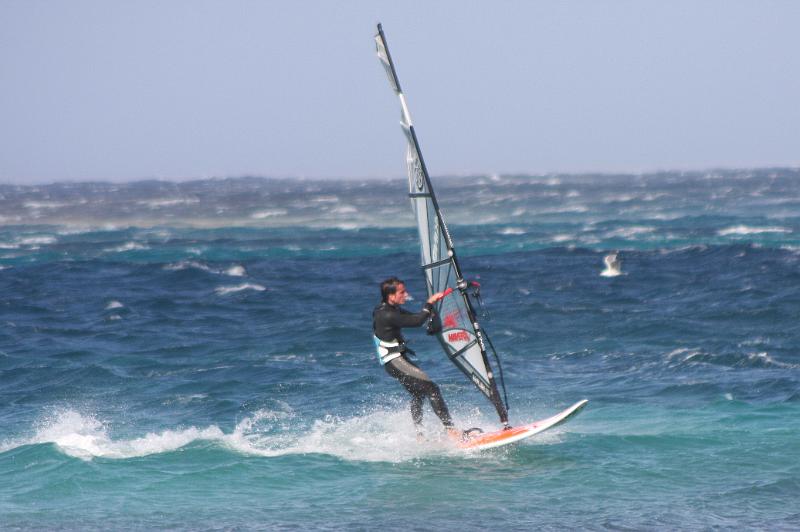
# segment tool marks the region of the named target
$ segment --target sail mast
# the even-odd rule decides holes
[[[420,238],[423,272],[426,278],[428,294],[454,287],[458,292],[436,304],[439,315],[445,315],[442,329],[437,335],[443,348],[450,360],[470,378],[476,386],[494,405],[502,422],[507,425],[507,405],[500,396],[487,354],[487,344],[497,356],[487,335],[480,327],[467,292],[468,284],[462,273],[449,232],[442,216],[421,151],[405,97],[402,91],[381,24],[378,24],[375,38],[378,55],[385,69],[392,88],[399,98],[401,105],[401,125],[407,138],[407,159],[409,178],[409,195],[417,219]]]

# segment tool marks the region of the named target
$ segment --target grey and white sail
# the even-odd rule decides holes
[[[499,360],[486,333],[480,327],[468,295],[469,284],[462,275],[451,238],[438,205],[424,161],[405,97],[402,91],[381,25],[379,23],[375,38],[378,56],[386,71],[392,88],[399,98],[401,105],[401,126],[407,140],[406,160],[408,173],[409,195],[418,226],[421,251],[421,263],[429,295],[451,289],[450,293],[435,305],[440,325],[437,335],[444,351],[450,359],[494,405],[503,423],[507,423],[507,403],[499,394],[497,382],[488,358],[487,353],[494,355],[499,370]],[[503,374],[499,374],[501,385]]]

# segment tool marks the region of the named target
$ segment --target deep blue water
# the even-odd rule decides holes
[[[548,416],[584,397],[591,402],[577,418],[524,444],[492,452],[464,453],[442,439],[437,419],[426,409],[427,442],[416,441],[403,389],[383,372],[373,354],[370,325],[380,280],[394,274],[407,280],[415,309],[423,298],[416,236],[403,180],[329,182],[246,179],[117,185],[97,183],[0,188],[0,529],[7,529],[499,529],[800,529],[800,170],[770,169],[629,176],[500,176],[433,179],[466,275],[480,280],[492,319],[484,324],[502,358],[513,424]],[[493,408],[440,353],[437,344],[421,330],[408,333],[421,365],[440,385],[458,425],[498,427]],[[618,250],[622,275],[602,277],[604,255]]]

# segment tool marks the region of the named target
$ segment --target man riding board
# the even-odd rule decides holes
[[[411,327],[420,327],[435,315],[434,304],[445,296],[445,292],[439,292],[430,296],[420,312],[412,313],[402,308],[408,297],[404,282],[394,276],[381,282],[381,292],[382,302],[373,310],[373,323],[374,339],[380,362],[388,374],[399,381],[412,396],[410,407],[412,418],[420,435],[423,415],[422,407],[425,397],[429,399],[434,412],[439,417],[450,436],[461,436],[462,432],[455,428],[444,400],[438,387],[422,369],[408,359],[407,354],[414,354],[405,344],[401,329]]]

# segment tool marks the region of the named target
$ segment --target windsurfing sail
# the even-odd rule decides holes
[[[479,325],[468,292],[471,283],[466,280],[461,271],[451,237],[444,222],[424,161],[405,97],[402,91],[381,25],[378,24],[375,38],[378,56],[386,71],[392,88],[399,98],[401,106],[401,125],[407,141],[406,160],[408,173],[409,195],[418,226],[421,250],[421,264],[427,287],[428,296],[438,292],[448,292],[447,296],[436,303],[438,321],[436,334],[447,356],[475,385],[494,404],[502,423],[508,424],[508,407],[499,359],[486,333]],[[498,390],[498,384],[489,361],[490,352],[497,364],[499,380],[503,389],[503,397]]]

